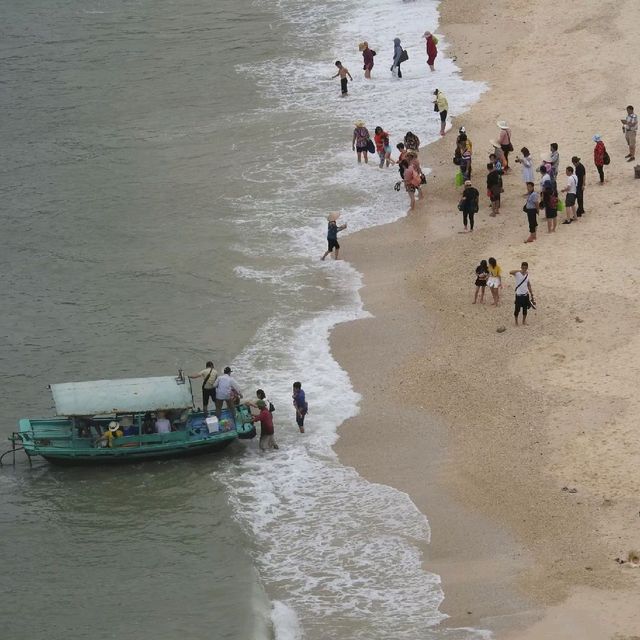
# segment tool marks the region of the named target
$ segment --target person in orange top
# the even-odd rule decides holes
[[[389,134],[383,130],[380,126],[376,126],[374,134],[374,141],[380,160],[379,167],[383,168],[385,161],[388,168],[392,162],[391,157],[391,148],[389,140]]]

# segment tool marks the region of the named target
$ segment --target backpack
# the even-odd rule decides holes
[[[608,153],[605,148],[605,150],[603,156],[603,164],[605,165],[609,165],[610,163],[610,157]]]

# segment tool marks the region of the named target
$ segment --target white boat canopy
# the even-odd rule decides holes
[[[163,376],[157,377],[91,381],[56,384],[50,386],[56,408],[57,415],[66,416],[84,416],[104,414],[141,412],[162,410],[191,408],[193,404],[190,382],[181,377]]]

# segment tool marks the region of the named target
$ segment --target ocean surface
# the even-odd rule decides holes
[[[357,165],[350,144],[355,119],[389,130],[393,145],[411,128],[425,143],[438,137],[439,121],[430,104],[435,86],[448,94],[451,114],[459,114],[479,96],[484,87],[462,80],[453,62],[441,54],[434,75],[426,68],[422,32],[438,25],[435,0],[321,0],[313,3],[300,0],[6,0],[0,4],[0,182],[1,268],[0,363],[3,379],[0,437],[9,437],[19,417],[53,414],[48,383],[197,371],[210,358],[221,368],[229,363],[248,397],[261,385],[273,402],[280,451],[261,456],[255,442],[235,444],[220,455],[195,460],[150,463],[119,469],[56,469],[39,462],[0,469],[0,609],[3,637],[56,640],[94,639],[383,640],[472,640],[489,637],[480,630],[443,628],[440,577],[421,569],[421,555],[430,535],[428,521],[402,492],[368,482],[340,464],[332,450],[340,422],[358,412],[359,396],[329,350],[328,336],[335,323],[365,316],[358,294],[360,275],[345,261],[318,261],[325,248],[326,213],[341,210],[343,255],[348,260],[349,232],[405,216],[408,197],[393,190],[397,170]],[[306,435],[297,433],[290,396],[292,381],[302,380],[310,405]],[[400,81],[389,73],[394,37],[400,37],[410,56]],[[372,81],[364,82],[357,44],[366,38],[377,53]],[[354,76],[349,96],[342,100],[333,62],[340,58]]]

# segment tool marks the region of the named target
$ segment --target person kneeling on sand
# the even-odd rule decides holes
[[[521,309],[523,314],[522,325],[526,325],[526,320],[528,309],[535,304],[533,293],[528,273],[528,262],[521,262],[521,270],[514,270],[510,271],[510,275],[514,276],[516,281],[515,294],[515,308],[514,312],[515,324],[517,327],[519,314]]]

